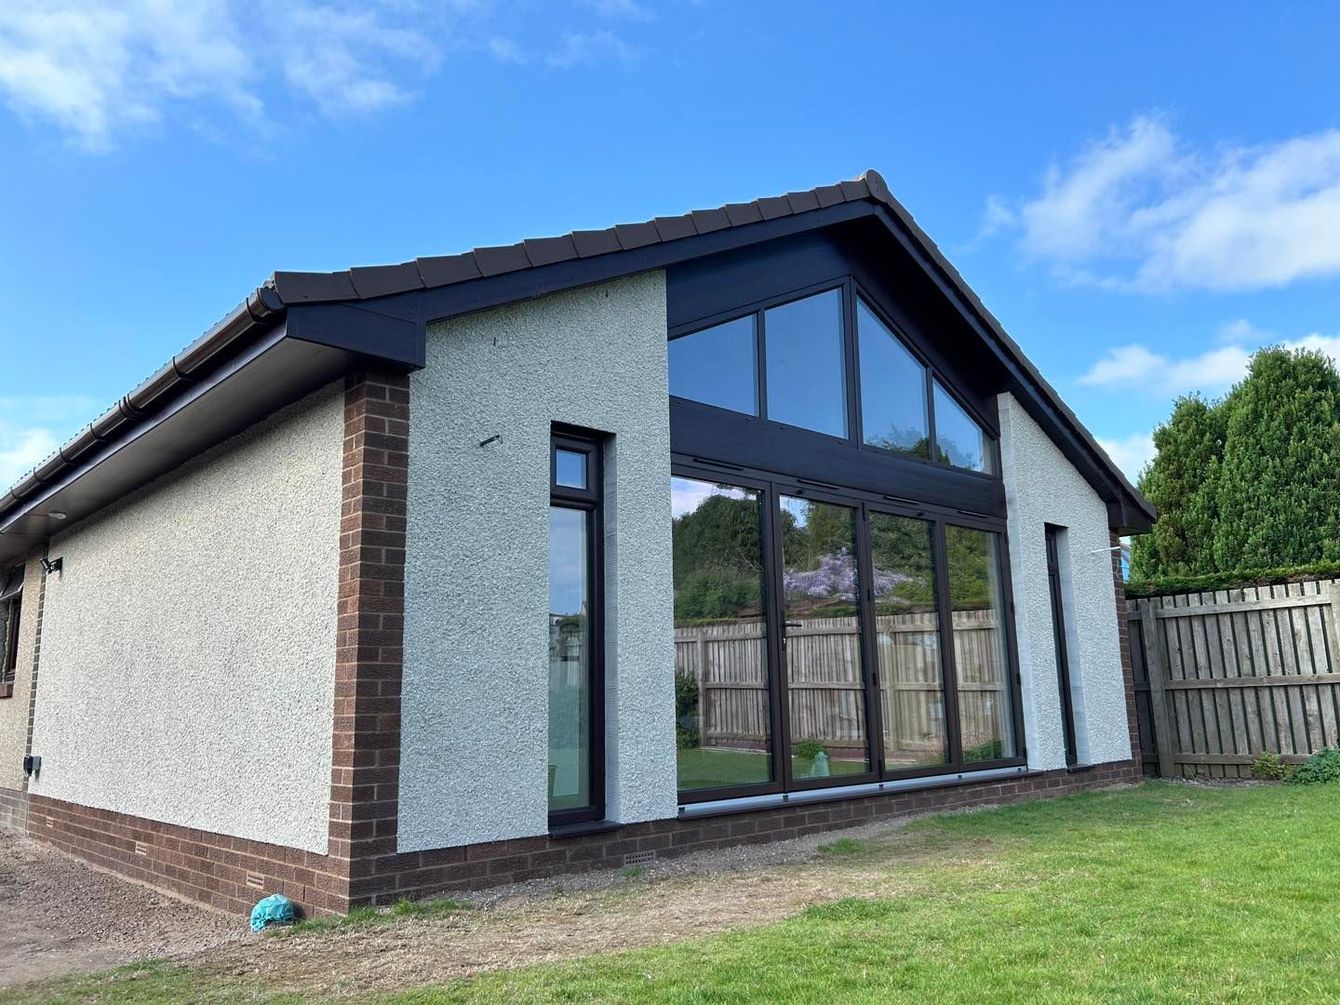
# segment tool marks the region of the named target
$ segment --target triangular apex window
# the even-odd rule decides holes
[[[859,374],[859,441],[867,446],[982,473],[994,474],[994,446],[989,435],[874,310],[848,286],[797,299],[672,339],[669,345],[670,392],[673,396],[857,442],[858,433],[848,423],[848,402],[854,399]],[[844,334],[844,317],[854,316],[857,336],[849,343]],[[850,316],[843,308],[844,295],[855,300]]]
[[[926,368],[873,313],[863,300],[857,298],[857,323],[859,342],[863,437],[866,444],[922,458],[930,458]]]
[[[934,409],[938,460],[958,467],[989,474],[994,473],[992,444],[989,436],[936,379],[934,383]]]

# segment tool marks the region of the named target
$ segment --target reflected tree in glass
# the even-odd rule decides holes
[[[1003,600],[996,534],[985,531],[950,525],[946,527],[946,538],[961,740],[965,762],[987,761],[1014,756],[1017,751],[1014,734]]]
[[[866,444],[923,458],[930,457],[925,368],[898,339],[858,297],[857,306],[863,439]]]
[[[937,459],[958,467],[990,474],[993,469],[993,453],[989,436],[956,400],[936,380],[934,390],[934,410],[936,426]]]
[[[932,530],[928,521],[874,512],[869,521],[874,588],[881,713],[885,768],[894,771],[943,763],[948,759],[943,673]]]
[[[677,765],[680,792],[766,783],[772,780],[767,634],[764,612],[763,511],[761,495],[755,490],[681,477],[672,478],[672,523],[675,647]]]
[[[781,499],[787,703],[791,737],[791,769],[795,779],[816,778],[869,771],[856,552],[855,509],[786,496]]]

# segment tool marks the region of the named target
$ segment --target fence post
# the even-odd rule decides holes
[[[1331,627],[1331,645],[1327,649],[1329,656],[1328,672],[1333,673],[1340,672],[1340,658],[1337,658],[1337,647],[1340,647],[1340,580],[1330,580],[1325,583],[1325,593],[1329,601],[1329,607]],[[1320,673],[1319,669],[1314,665],[1313,672]]]
[[[1144,651],[1146,672],[1149,678],[1151,717],[1154,729],[1159,775],[1165,778],[1173,776],[1172,738],[1170,732],[1171,724],[1165,687],[1165,668],[1159,641],[1159,631],[1153,600],[1147,598],[1137,601],[1141,614],[1141,635]]]

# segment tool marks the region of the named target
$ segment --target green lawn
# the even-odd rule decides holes
[[[850,896],[780,923],[663,947],[506,971],[378,1000],[407,1005],[473,1002],[803,1003],[890,1002],[1340,1002],[1340,872],[1335,865],[1340,836],[1340,789],[1332,787],[1203,788],[1153,783],[1132,790],[1091,794],[918,822],[877,842],[835,842],[812,868],[852,876]],[[233,985],[236,997],[221,996],[213,981],[240,980],[236,975],[202,975],[194,986],[189,968],[152,968],[135,981],[113,976],[80,979],[9,1000],[122,1003],[181,1000],[180,995],[226,1000],[264,1000],[263,985]],[[873,871],[886,880],[883,898],[862,899]]]
[[[764,751],[724,749],[720,748],[682,748],[677,751],[678,759],[678,785],[681,792],[701,788],[731,786],[769,781],[769,755]],[[862,762],[834,759],[829,764],[830,773],[834,775],[861,773],[866,767]],[[796,758],[795,769],[798,777],[805,777],[811,769],[812,761]]]

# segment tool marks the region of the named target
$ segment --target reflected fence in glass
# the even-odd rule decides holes
[[[784,496],[780,500],[787,697],[791,746],[791,773],[796,781],[869,771],[855,530],[856,511],[848,507]]]
[[[772,780],[770,709],[766,622],[764,613],[763,504],[759,491],[681,477],[672,479],[672,528],[675,634],[675,693],[678,784],[681,792],[761,784]]]
[[[931,523],[915,518],[872,512],[869,520],[874,594],[880,705],[885,768],[893,772],[944,763],[948,760],[948,743],[940,637],[940,624]]]
[[[962,749],[964,762],[988,761],[1016,756],[1004,613],[996,533],[950,525],[945,527],[949,574],[949,581],[957,679],[957,695]]]

